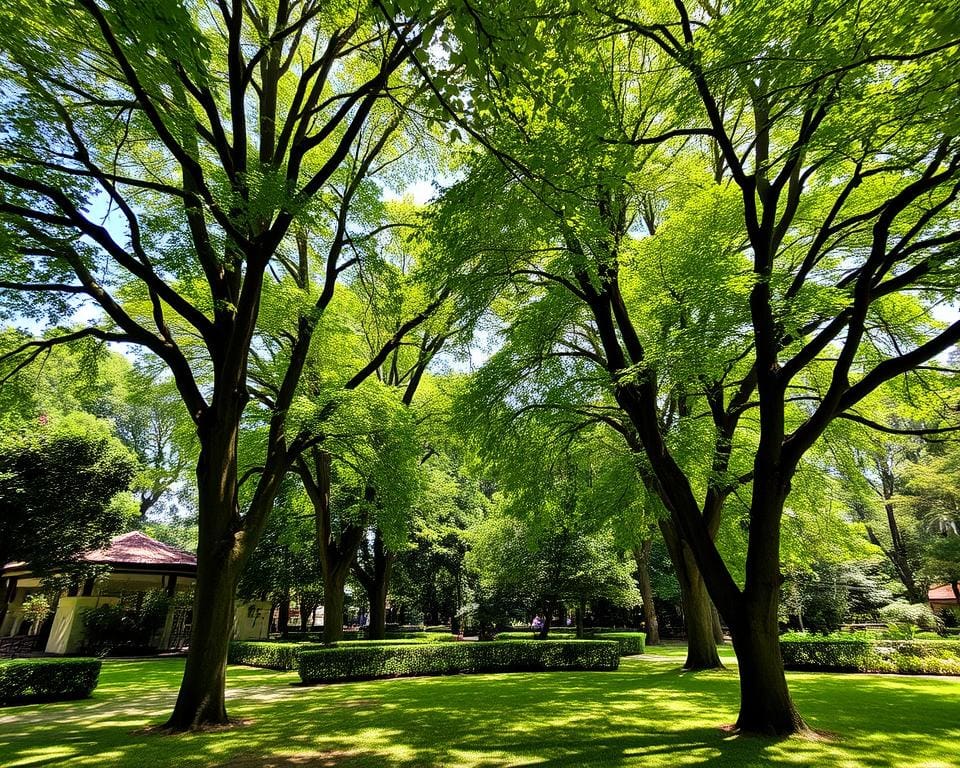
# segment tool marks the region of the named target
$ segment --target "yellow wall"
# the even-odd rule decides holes
[[[234,613],[234,624],[233,639],[242,641],[263,640],[268,638],[270,613],[272,605],[269,601],[256,601],[248,603],[236,603]]]
[[[63,655],[76,652],[82,643],[84,631],[83,620],[83,612],[102,604],[117,604],[120,598],[91,596],[93,597],[60,597],[50,635],[45,649],[47,653]]]

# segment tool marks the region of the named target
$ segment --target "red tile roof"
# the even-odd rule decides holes
[[[159,565],[196,566],[196,556],[190,553],[158,541],[138,531],[134,531],[114,538],[107,547],[84,554],[84,559],[90,562],[117,565]]]
[[[956,597],[951,586],[948,584],[940,586],[931,587],[928,592],[928,601],[933,602],[944,602],[944,601],[952,603],[956,602]]]

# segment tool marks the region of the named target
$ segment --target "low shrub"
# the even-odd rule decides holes
[[[819,636],[797,634],[780,637],[780,646],[785,668],[796,670],[865,671],[872,645],[869,639],[855,634]]]
[[[234,641],[229,644],[227,663],[235,665],[244,665],[277,670],[292,670],[297,668],[300,652],[304,649],[324,648],[322,644],[312,643],[272,642],[242,642]]]
[[[362,646],[352,645],[301,652],[299,670],[301,679],[306,683],[329,682],[390,677],[468,673],[573,670],[609,671],[617,669],[619,664],[619,645],[614,642],[564,640],[560,641],[527,641],[489,643],[422,644],[407,646]]]
[[[644,653],[645,641],[645,633],[639,632],[620,632],[608,631],[595,634],[585,634],[584,640],[610,640],[618,642],[621,656],[635,655]],[[532,640],[539,640],[538,634],[531,632],[523,632],[508,631],[496,633],[495,641]],[[562,633],[562,638],[551,638],[549,635],[547,639],[573,639],[566,633]],[[556,631],[551,629],[550,636]]]
[[[97,686],[101,665],[100,659],[19,659],[0,661],[0,704],[15,704],[40,701],[61,701],[88,697]]]
[[[632,655],[643,654],[645,650],[645,641],[646,635],[642,632],[602,632],[593,636],[593,640],[612,640],[618,642],[620,649],[620,656],[628,656]]]
[[[881,608],[879,612],[882,621],[896,625],[902,630],[917,628],[921,630],[936,631],[941,623],[927,603],[910,604],[903,601],[897,601]]]
[[[784,635],[780,642],[785,668],[803,670],[819,670],[952,675],[960,675],[960,640],[901,640],[877,639],[854,635],[833,635],[820,638],[807,635]]]
[[[429,641],[418,639],[387,639],[385,640],[348,640],[338,644],[278,642],[231,642],[228,651],[228,664],[251,666],[284,671],[297,669],[302,651],[354,646],[361,647],[423,645]],[[437,638],[430,643],[441,644]]]

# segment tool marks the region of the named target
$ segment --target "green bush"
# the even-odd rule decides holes
[[[324,648],[323,644],[309,643],[296,644],[289,642],[241,642],[235,641],[230,643],[228,651],[228,664],[253,666],[277,670],[292,670],[297,668],[300,651],[304,649]]]
[[[15,704],[38,701],[57,701],[84,698],[88,697],[97,686],[102,661],[98,659],[17,659],[0,661],[0,704]]]
[[[901,631],[907,628],[918,628],[922,630],[935,631],[940,627],[940,622],[927,603],[910,604],[903,601],[897,601],[881,608],[879,613],[882,621],[892,624],[896,624]]]
[[[642,632],[602,632],[593,636],[593,640],[612,640],[618,642],[620,649],[620,656],[625,656],[643,654],[645,650],[645,641],[646,635]]]
[[[800,670],[865,671],[872,645],[869,639],[855,634],[843,635],[813,636],[800,634],[791,634],[780,637],[780,646],[785,668]]]
[[[617,641],[620,647],[620,655],[624,656],[640,654],[644,653],[645,643],[645,633],[639,632],[620,632],[608,631],[595,634],[586,634],[584,640],[610,640]],[[506,631],[497,633],[495,640],[500,641],[533,640],[539,640],[538,634],[531,632]],[[552,638],[548,636],[548,639],[573,639],[565,632],[562,638]],[[551,629],[551,635],[556,631]]]
[[[440,638],[430,640],[416,639],[358,640],[348,640],[340,644],[327,645],[322,643],[297,642],[231,642],[228,651],[228,664],[251,666],[279,670],[292,670],[297,668],[302,651],[342,647],[365,647],[418,645],[440,643]]]
[[[916,674],[960,675],[960,641],[948,640],[901,640],[877,639],[854,635],[836,635],[819,637],[798,634],[782,636],[780,642],[785,668],[790,669],[881,672]]]
[[[607,671],[617,669],[619,664],[619,646],[613,642],[564,640],[560,641],[528,641],[488,643],[424,644],[405,646],[344,646],[301,652],[299,670],[302,681],[310,683],[421,675],[440,675],[466,673],[573,670]]]

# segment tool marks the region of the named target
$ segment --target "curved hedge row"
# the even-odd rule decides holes
[[[835,635],[820,637],[801,635],[785,635],[779,640],[785,668],[795,670],[851,671],[862,672],[887,672],[913,674],[960,675],[960,641],[946,640],[884,640],[855,635],[851,636]]]
[[[610,640],[618,642],[621,656],[635,655],[644,653],[645,647],[645,632],[601,632],[596,634],[586,636],[584,640]],[[540,640],[536,634],[528,632],[507,631],[498,633],[495,638],[497,641]],[[559,639],[573,639],[564,637]],[[548,637],[548,639],[557,639]]]
[[[304,683],[329,682],[405,676],[471,673],[568,670],[612,671],[619,667],[619,645],[612,641],[538,641],[524,640],[489,643],[473,642],[452,644],[392,646],[351,645],[305,651],[300,654],[299,673]]]
[[[101,665],[100,659],[44,659],[19,659],[0,661],[0,704],[15,704],[42,701],[54,701],[87,698],[97,686]]]

